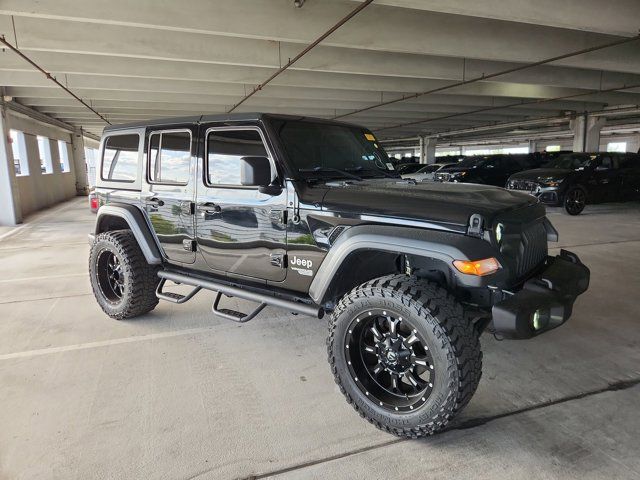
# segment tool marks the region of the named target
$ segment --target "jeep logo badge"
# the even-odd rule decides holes
[[[290,261],[291,265],[304,267],[305,268],[312,268],[313,264],[311,260],[303,259],[301,259],[294,255],[292,259]]]

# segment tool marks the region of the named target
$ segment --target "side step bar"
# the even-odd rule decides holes
[[[161,280],[156,293],[159,298],[176,303],[185,303],[202,289],[218,292],[213,305],[213,313],[224,318],[239,322],[245,322],[251,320],[267,305],[284,309],[292,312],[320,318],[324,317],[324,308],[284,299],[273,296],[251,291],[210,280],[202,279],[179,273],[162,270],[157,273]],[[256,302],[260,304],[253,312],[247,315],[235,311],[217,308],[223,294],[229,297],[234,297]],[[167,280],[180,284],[194,286],[193,290],[185,296],[161,291]]]

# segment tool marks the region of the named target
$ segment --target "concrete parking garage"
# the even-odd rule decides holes
[[[125,478],[207,479],[232,478],[640,478],[640,330],[638,326],[640,279],[635,265],[640,254],[640,202],[592,204],[577,218],[551,207],[547,214],[561,236],[550,252],[570,248],[591,270],[591,289],[578,299],[569,323],[530,341],[499,341],[487,332],[481,337],[485,370],[476,396],[446,432],[418,441],[401,440],[379,431],[361,419],[344,400],[326,363],[327,322],[268,307],[259,318],[242,326],[211,315],[212,293],[202,293],[183,306],[164,303],[136,320],[116,321],[105,316],[93,297],[89,281],[87,236],[95,223],[86,196],[95,178],[95,158],[103,128],[109,124],[209,113],[264,111],[336,119],[362,124],[375,133],[393,156],[412,155],[429,164],[441,156],[516,151],[639,151],[640,140],[640,42],[636,41],[640,8],[633,0],[552,2],[544,0],[457,2],[376,0],[351,17],[347,16],[362,3],[348,0],[202,1],[159,6],[156,2],[47,2],[7,0],[0,3],[0,33],[5,43],[0,55],[0,273],[0,479]],[[230,300],[231,307],[248,308],[243,300]]]

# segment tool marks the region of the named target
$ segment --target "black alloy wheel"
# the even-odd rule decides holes
[[[432,392],[435,375],[433,360],[428,347],[409,320],[390,310],[373,309],[366,311],[354,318],[348,328],[345,340],[345,354],[351,375],[360,390],[373,401],[388,410],[397,412],[410,411],[425,403]]]
[[[107,250],[103,250],[98,257],[97,268],[98,282],[103,295],[112,302],[120,302],[123,296],[125,285],[125,279],[122,264],[117,256],[114,252]]]
[[[582,188],[574,187],[569,189],[565,195],[565,199],[564,203],[565,209],[570,215],[577,215],[581,213],[584,209],[586,205],[586,193]]]

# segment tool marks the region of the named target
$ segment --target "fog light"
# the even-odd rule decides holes
[[[549,323],[550,315],[549,310],[536,310],[533,314],[531,320],[532,326],[534,330],[541,330],[547,327]]]

